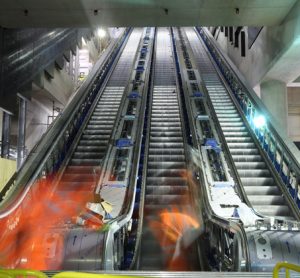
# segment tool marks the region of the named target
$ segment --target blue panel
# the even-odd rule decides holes
[[[193,93],[193,97],[204,97],[204,94],[202,93],[203,92],[197,91]]]
[[[118,148],[129,147],[133,145],[133,144],[131,140],[126,138],[122,138],[117,140],[116,141],[116,145]]]
[[[204,145],[210,147],[218,153],[221,151],[221,150],[216,140],[217,139],[211,138],[206,138],[204,142]]]
[[[136,99],[140,97],[139,93],[135,91],[134,91],[130,93],[129,92],[128,98],[131,99]]]

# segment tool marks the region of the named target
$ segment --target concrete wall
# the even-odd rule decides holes
[[[239,49],[230,43],[224,32],[220,32],[217,39],[218,44],[228,55],[231,59],[238,67],[253,87],[260,83],[264,79],[268,78],[280,80],[288,84],[300,75],[300,64],[294,59],[288,59],[292,57],[298,57],[300,45],[300,1],[297,1],[295,5],[287,16],[279,26],[264,27],[253,44],[250,49],[246,48],[246,57],[241,57]],[[244,27],[244,29],[247,35],[247,27]],[[246,47],[249,44],[246,40]]]
[[[288,134],[289,136],[293,141],[300,142],[300,88],[298,87],[289,87],[287,88],[288,96],[288,125]]]

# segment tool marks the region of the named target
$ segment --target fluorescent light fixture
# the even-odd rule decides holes
[[[266,120],[264,116],[262,115],[257,115],[259,116],[255,116],[253,120],[254,126],[257,128],[261,128],[266,125]]]
[[[98,37],[100,38],[104,38],[106,35],[106,31],[104,29],[100,28],[98,28],[97,33]]]

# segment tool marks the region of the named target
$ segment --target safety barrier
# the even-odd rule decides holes
[[[281,269],[285,269],[285,276],[286,278],[290,278],[290,275],[289,270],[295,271],[300,273],[300,266],[292,264],[285,262],[280,262],[276,264],[273,271],[273,278],[279,278],[279,273]]]

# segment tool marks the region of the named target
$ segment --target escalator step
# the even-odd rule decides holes
[[[242,184],[245,186],[270,186],[275,185],[274,179],[271,177],[255,177],[251,178],[247,177],[241,177]]]
[[[186,176],[186,169],[159,169],[161,170],[156,169],[152,169],[148,167],[147,173],[147,177],[179,177]]]
[[[173,205],[178,205],[189,204],[189,196],[187,195],[151,195],[147,194],[145,200],[146,207],[148,205],[162,205],[166,204]]]
[[[259,155],[232,155],[232,157],[235,163],[236,162],[261,162],[262,160],[261,156]]]
[[[270,177],[271,175],[268,169],[238,169],[239,176],[242,178],[248,178],[253,177],[251,178],[262,177]]]
[[[262,169],[266,168],[266,166],[265,162],[235,162],[235,165],[238,170],[241,169]]]
[[[167,185],[162,185],[158,186],[152,185],[147,185],[146,190],[146,194],[150,194],[165,195],[177,195],[188,194],[188,188],[189,187],[180,185],[181,186]]]
[[[256,185],[252,186],[244,186],[245,191],[248,196],[253,195],[277,195],[281,194],[281,193],[277,186],[265,186]]]
[[[268,216],[279,216],[283,217],[287,216],[291,216],[291,212],[288,206],[284,205],[270,205],[266,206],[260,205],[262,206],[258,205],[253,208],[262,214]]]
[[[283,196],[277,195],[262,195],[264,196],[258,195],[249,195],[248,198],[252,205],[255,206],[260,206],[279,205],[284,205],[285,203]]]
[[[187,184],[187,180],[182,177],[147,177],[147,185],[159,185],[157,186],[164,185],[174,185],[180,186],[178,185],[186,186]]]
[[[256,149],[251,149],[235,148],[229,147],[230,151],[231,154],[234,155],[257,155],[259,154],[259,150],[255,148]]]

